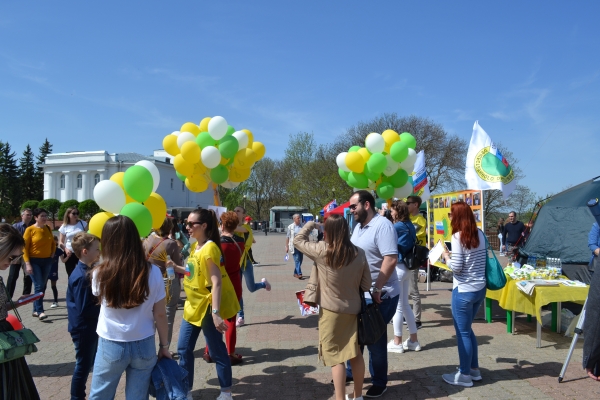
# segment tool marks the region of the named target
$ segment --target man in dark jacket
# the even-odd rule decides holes
[[[522,237],[525,230],[525,226],[522,222],[517,220],[516,211],[511,211],[508,216],[507,222],[504,226],[502,237],[503,245],[505,250],[508,254],[512,254],[514,248],[518,245],[522,245],[523,241]]]

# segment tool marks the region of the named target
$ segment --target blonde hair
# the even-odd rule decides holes
[[[95,236],[85,232],[79,232],[72,238],[71,245],[75,254],[79,258],[81,258],[81,254],[84,249],[89,250],[94,242],[100,240]]]

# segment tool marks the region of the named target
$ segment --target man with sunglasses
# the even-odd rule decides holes
[[[389,220],[375,212],[375,201],[373,195],[365,190],[360,190],[351,195],[349,208],[356,223],[351,239],[352,243],[364,250],[368,261],[374,286],[372,290],[372,300],[379,304],[379,309],[386,323],[390,322],[395,314],[400,292],[400,287],[396,271],[396,264],[398,256],[396,231]],[[367,346],[370,358],[369,368],[372,379],[372,386],[367,390],[365,397],[371,398],[380,397],[387,390],[388,372],[387,332],[375,344]],[[352,373],[349,363],[346,370],[347,377],[346,381],[352,381]]]
[[[416,232],[417,244],[424,246],[426,246],[426,228],[427,224],[425,219],[420,212],[420,207],[422,203],[420,196],[409,196],[406,202],[410,215],[410,219],[415,228]],[[417,328],[420,329],[422,325],[421,320],[421,302],[418,284],[419,274],[420,268],[417,268],[412,271],[410,297],[413,303],[413,311]]]
[[[19,257],[11,261],[6,288],[11,298],[13,297],[17,282],[19,277],[20,271],[23,267],[23,257]],[[27,228],[33,224],[32,217],[32,211],[30,208],[26,208],[21,211],[21,222],[18,222],[13,225],[19,232],[22,236]],[[31,294],[32,288],[32,281],[30,276],[24,273],[23,282],[23,295],[27,295]]]

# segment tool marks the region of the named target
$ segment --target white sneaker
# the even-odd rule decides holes
[[[238,317],[237,321],[236,322],[236,327],[239,327],[244,325],[244,321],[245,322],[243,317]]]
[[[227,400],[232,399],[232,394],[229,392],[221,392],[221,393],[217,399],[215,400]]]
[[[394,342],[393,338],[387,345],[387,351],[393,353],[404,353],[405,348],[404,350],[403,344],[396,345]]]
[[[265,285],[265,289],[268,291],[271,291],[271,285],[267,280],[266,278],[262,278],[261,283],[262,281]]]
[[[409,340],[411,339],[408,339],[404,341],[402,345],[404,349],[405,350],[421,351],[421,347],[418,341],[417,342],[413,342]]]
[[[348,400],[363,400],[363,396],[361,396],[357,398],[348,397],[350,396],[346,394],[346,395],[345,399]]]
[[[56,308],[58,307],[58,303],[57,302],[53,302],[51,306],[49,307],[52,308]]]

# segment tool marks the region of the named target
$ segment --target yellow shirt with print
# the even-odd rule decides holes
[[[426,239],[426,230],[427,224],[425,219],[420,213],[416,215],[410,215],[410,219],[414,226],[416,231],[417,244],[424,246],[427,246]]]
[[[197,243],[192,253],[188,259],[188,263],[189,275],[184,276],[183,284],[187,297],[184,307],[184,319],[191,324],[196,326],[200,326],[212,302],[212,296],[209,289],[212,285],[208,271],[208,260],[210,260],[218,266],[221,273],[222,284],[221,291],[221,303],[218,307],[222,318],[227,319],[235,315],[240,308],[235,291],[227,273],[221,260],[222,254],[218,246],[213,241],[209,241],[199,248]]]
[[[248,236],[246,239],[245,234],[246,233],[239,232],[235,232],[235,236],[236,235],[244,239],[245,239],[245,248],[244,253],[240,261],[240,265],[242,269],[246,268],[247,259],[248,257],[248,253],[253,243],[253,233],[252,229],[249,224],[244,224],[241,226],[246,228],[248,232]]]

